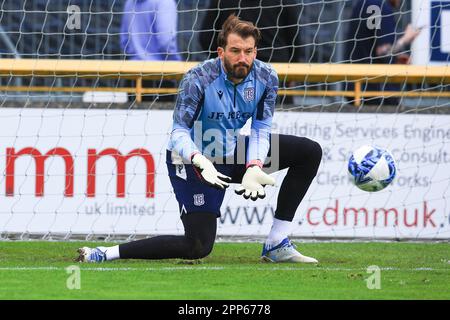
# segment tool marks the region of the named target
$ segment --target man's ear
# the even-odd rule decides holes
[[[257,56],[257,47],[255,47],[254,54],[254,60]]]
[[[217,48],[218,57],[222,58],[224,53],[224,48],[220,47]]]

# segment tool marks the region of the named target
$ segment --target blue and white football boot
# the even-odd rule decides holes
[[[271,247],[264,245],[261,257],[261,262],[272,262],[277,263],[281,262],[302,263],[319,263],[315,258],[305,256],[296,250],[296,246],[288,239],[290,238],[285,238],[282,242],[275,246]]]
[[[99,247],[95,248],[83,247],[84,248],[80,248],[76,251],[79,253],[79,257],[75,261],[79,262],[100,263],[106,261],[106,247]]]

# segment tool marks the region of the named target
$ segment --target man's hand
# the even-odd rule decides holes
[[[263,172],[259,166],[254,165],[254,166],[249,167],[243,177],[241,185],[234,191],[239,195],[243,195],[245,199],[251,199],[254,201],[260,198],[264,198],[266,194],[265,195],[264,185],[275,185],[275,179],[269,175]]]
[[[227,176],[222,174],[216,170],[212,162],[200,153],[197,153],[192,156],[191,161],[194,167],[195,171],[201,180],[210,185],[216,188],[220,189],[224,189],[229,187],[229,182],[231,182],[231,178]]]
[[[409,44],[420,34],[421,28],[416,29],[410,24],[408,24],[404,32],[404,34],[402,38],[405,43],[408,44]]]
[[[404,32],[403,36],[399,39],[392,45],[390,43],[386,43],[378,46],[376,49],[376,56],[384,56],[393,54],[396,55],[402,53],[406,50],[408,45],[419,35],[422,28],[417,28],[419,29],[413,28],[411,24],[408,24]],[[409,63],[409,60],[402,58],[397,60],[398,63]]]
[[[406,54],[400,54],[396,56],[396,63],[401,64],[410,64],[411,60],[410,55]]]

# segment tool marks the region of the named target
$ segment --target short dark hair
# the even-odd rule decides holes
[[[229,34],[234,33],[245,39],[251,36],[255,39],[255,46],[257,46],[261,38],[261,34],[260,31],[252,22],[240,20],[236,15],[232,14],[226,19],[223,25],[221,30],[218,36],[218,46],[224,48],[227,44],[227,39]]]

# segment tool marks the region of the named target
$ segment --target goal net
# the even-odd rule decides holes
[[[287,69],[278,66],[280,82],[272,132],[307,137],[321,143],[323,158],[318,173],[296,213],[292,227],[292,237],[316,239],[448,239],[450,235],[450,75],[449,62],[450,3],[446,1],[406,1],[390,12],[393,1],[380,1],[381,6],[358,6],[359,1],[291,0],[268,6],[264,1],[124,1],[26,0],[0,2],[0,169],[0,238],[74,239],[81,238],[127,239],[163,234],[183,234],[183,227],[179,218],[180,210],[168,177],[166,162],[166,149],[172,126],[172,115],[178,84],[187,63],[215,58],[217,34],[224,18],[233,13],[261,27],[263,37],[257,57],[269,63],[289,63]],[[274,174],[278,187],[266,187],[267,198],[254,202],[235,195],[233,185],[226,193],[218,223],[218,236],[234,239],[264,238],[269,232],[277,203],[278,190],[286,174],[285,170]],[[351,152],[363,145],[380,146],[390,151],[396,161],[397,176],[391,185],[379,192],[363,192],[350,182],[347,167]],[[393,48],[405,34],[408,24],[421,31],[412,43]],[[156,61],[170,72],[150,71],[148,61]],[[339,76],[333,67],[344,65],[345,72]],[[417,69],[400,69],[406,62]],[[374,56],[364,58],[362,48]],[[129,61],[134,61],[135,69],[129,69]],[[311,73],[302,75],[304,67]],[[150,53],[156,47],[158,54]]]

